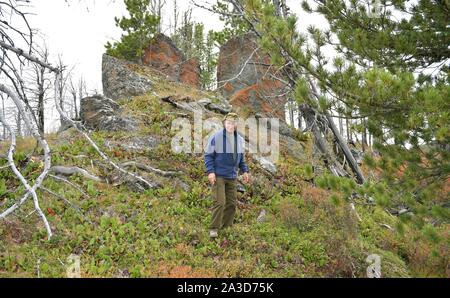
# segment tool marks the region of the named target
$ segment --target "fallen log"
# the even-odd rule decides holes
[[[80,174],[89,179],[100,182],[104,180],[96,176],[81,168],[73,166],[73,167],[58,166],[54,166],[52,167],[51,167],[50,171],[56,174],[61,174],[66,176],[70,176],[74,174]]]
[[[153,172],[159,175],[166,177],[172,177],[177,176],[183,173],[184,172],[178,171],[165,171],[140,163],[138,163],[134,161],[131,161],[123,163],[120,165],[125,168],[128,167],[135,167],[141,170],[148,172]]]

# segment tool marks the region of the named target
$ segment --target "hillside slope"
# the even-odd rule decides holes
[[[50,176],[43,185],[49,191],[39,190],[42,206],[56,235],[48,242],[45,231],[37,215],[29,213],[33,210],[30,202],[23,208],[0,223],[0,276],[51,277],[62,277],[66,275],[67,256],[74,254],[81,256],[81,277],[322,277],[326,276],[355,277],[366,277],[367,257],[375,253],[381,257],[381,272],[383,277],[432,276],[445,276],[448,264],[448,252],[445,245],[430,247],[416,231],[406,229],[402,234],[391,228],[397,226],[397,219],[378,207],[364,202],[356,202],[357,215],[347,203],[333,203],[331,193],[315,186],[315,180],[320,173],[312,173],[310,168],[321,169],[321,163],[313,156],[311,140],[308,135],[296,135],[292,138],[282,140],[281,154],[276,173],[270,173],[251,155],[247,156],[253,181],[238,194],[238,211],[235,226],[223,232],[217,240],[209,240],[207,232],[212,201],[201,154],[174,153],[171,149],[172,121],[179,116],[192,120],[192,115],[161,98],[182,102],[195,102],[207,98],[214,102],[219,97],[211,92],[198,91],[178,83],[170,82],[149,69],[136,67],[134,71],[146,76],[153,82],[152,90],[143,95],[117,100],[125,114],[138,120],[138,130],[130,132],[98,131],[91,132],[92,137],[109,156],[118,163],[133,161],[165,171],[178,172],[172,176],[130,167],[130,168],[160,186],[153,189],[143,189],[125,177],[120,178],[98,155],[81,135],[72,129],[48,136],[53,152],[52,165],[79,166],[102,178],[103,182],[96,182],[79,175],[70,176],[71,185]],[[33,151],[35,144],[24,138],[19,143],[16,160],[28,177],[37,177],[40,167],[39,150]],[[8,169],[0,168],[0,205],[2,209],[11,204],[25,191]],[[262,209],[266,212],[265,221],[256,221]],[[223,117],[210,110],[206,116]],[[5,152],[8,144],[2,142],[1,153]],[[0,166],[7,162],[3,158]]]

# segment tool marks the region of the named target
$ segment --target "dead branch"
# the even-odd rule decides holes
[[[96,176],[81,168],[74,166],[70,167],[60,166],[54,166],[49,170],[52,172],[56,174],[61,174],[66,176],[70,176],[74,174],[80,174],[89,179],[100,182],[102,181],[102,179]]]
[[[183,173],[184,172],[178,171],[164,171],[150,166],[135,162],[136,161],[130,161],[121,164],[121,167],[127,168],[128,167],[135,167],[141,170],[148,172],[153,172],[159,175],[166,177],[172,177],[177,176]]]
[[[394,230],[390,225],[386,224],[380,224],[380,226],[384,227],[392,231]]]
[[[36,63],[44,67],[49,69],[54,72],[58,72],[58,69],[54,67],[47,63],[43,62],[37,58],[29,54],[28,54],[21,49],[14,47],[0,40],[0,46],[13,52],[20,56],[22,56],[28,60]]]
[[[85,129],[83,129],[81,124],[77,125],[77,123],[68,117],[60,105],[59,94],[57,89],[59,85],[59,80],[61,80],[60,72],[57,72],[55,78],[55,104],[57,109],[63,120],[64,120],[77,130],[80,134],[81,133],[100,156],[117,170],[136,179],[140,181],[146,185],[150,188],[154,188],[155,186],[140,176],[125,170],[119,166],[114,162],[104,153],[100,149],[97,145],[87,133]]]
[[[22,111],[25,122],[28,127],[39,141],[44,150],[44,171],[37,177],[35,184],[31,187],[27,181],[17,168],[15,165],[13,157],[16,145],[16,140],[14,132],[6,121],[0,112],[0,120],[9,132],[11,141],[8,153],[8,162],[13,172],[25,187],[28,191],[19,201],[0,214],[0,219],[4,218],[15,210],[26,201],[30,194],[32,195],[35,208],[39,215],[42,219],[46,228],[48,235],[48,239],[50,240],[52,233],[50,226],[46,217],[40,208],[36,192],[37,187],[39,187],[47,174],[51,164],[49,152],[50,152],[47,142],[41,138],[39,134],[31,124],[27,114],[24,111],[22,104],[16,96],[4,85],[0,85],[0,91],[7,93],[14,101],[20,112]]]
[[[344,156],[348,161],[352,169],[356,175],[357,179],[360,184],[363,184],[365,180],[364,176],[359,166],[349,148],[346,141],[343,139],[330,114],[328,111],[322,111],[328,121],[328,124],[332,131],[340,147],[344,153]],[[315,86],[308,76],[307,77],[310,84],[313,95],[317,98],[315,99],[318,100],[320,96]]]

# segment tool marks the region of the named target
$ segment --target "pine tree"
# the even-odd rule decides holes
[[[305,0],[302,5],[307,11],[321,13],[330,23],[330,32],[323,33],[330,45],[332,36],[336,36],[340,42],[336,49],[349,62],[346,67],[339,65],[340,70],[321,77],[320,81],[335,86],[334,90],[346,89],[347,96],[343,100],[347,106],[353,110],[358,110],[361,116],[366,116],[360,126],[362,134],[366,142],[365,130],[376,139],[375,148],[380,154],[380,158],[375,159],[366,154],[366,163],[372,167],[383,170],[383,176],[376,189],[375,184],[367,185],[367,194],[372,195],[381,203],[390,206],[408,206],[417,216],[413,219],[419,226],[423,226],[423,218],[419,215],[437,215],[443,220],[449,220],[449,212],[441,207],[448,195],[445,191],[445,186],[449,180],[450,168],[449,164],[450,122],[449,82],[450,34],[448,27],[449,6],[447,1],[425,0],[412,4],[407,1],[396,1],[391,4],[382,1],[376,11],[370,11],[359,1],[346,2],[341,0],[321,2],[313,10]],[[393,18],[394,14],[403,18]]]
[[[251,29],[250,28],[249,24],[243,19],[239,16],[236,10],[235,6],[229,3],[229,1],[218,0],[214,6],[210,9],[219,15],[220,20],[224,22],[224,29],[218,31],[214,31],[213,38],[219,47],[224,44],[233,37],[247,32]],[[245,0],[238,0],[237,2],[241,3],[245,3]]]
[[[369,6],[363,1],[356,1],[330,0],[317,2],[317,6],[313,10],[307,1],[303,1],[302,6],[307,11],[322,14],[329,22],[330,30],[339,39],[339,45],[336,49],[354,62],[367,67],[371,63],[394,72],[399,68],[413,71],[419,68],[424,68],[436,63],[441,63],[447,60],[450,55],[448,45],[450,41],[450,32],[448,28],[450,6],[448,1],[436,0],[421,0],[414,3],[404,0],[399,0],[392,2],[378,1]]]
[[[214,30],[209,30],[206,39],[204,57],[204,68],[202,72],[201,78],[204,89],[213,89],[215,81],[215,76],[218,56],[215,51],[214,36]]]
[[[209,31],[206,35],[204,29],[204,24],[191,21],[191,8],[183,13],[183,17],[181,27],[177,29],[175,33],[171,37],[175,44],[184,54],[186,59],[196,58],[199,62],[200,68],[200,80],[202,89],[211,89],[213,86],[215,69],[217,57],[217,55],[214,51],[213,31]]]
[[[126,34],[121,36],[121,40],[112,44],[109,42],[105,45],[107,54],[119,58],[141,63],[144,49],[150,42],[159,28],[160,18],[151,12],[150,0],[124,0],[127,10],[130,16],[119,18],[115,17],[116,26],[120,27]]]
[[[324,185],[330,188],[330,182],[339,182],[337,188],[346,199],[354,193],[371,197],[382,206],[395,208],[406,206],[416,215],[410,218],[421,228],[428,216],[436,216],[435,220],[449,221],[449,210],[443,207],[449,197],[444,188],[450,177],[449,153],[450,135],[450,95],[448,63],[449,55],[448,45],[449,33],[446,29],[448,21],[448,4],[442,1],[422,0],[406,8],[406,1],[396,1],[394,5],[382,2],[381,17],[376,17],[364,7],[365,2],[354,0],[349,2],[341,0],[317,1],[314,11],[322,14],[329,20],[331,30],[322,31],[312,26],[308,28],[308,34],[300,34],[296,29],[297,19],[296,15],[279,16],[271,0],[233,0],[234,9],[259,37],[259,43],[266,52],[270,54],[272,64],[283,71],[295,97],[306,113],[311,109],[318,115],[326,115],[340,107],[345,111],[345,117],[351,121],[358,120],[362,125],[349,124],[354,132],[363,133],[366,126],[369,134],[373,136],[374,147],[379,156],[365,155],[365,165],[382,171],[379,180],[368,180],[361,186],[349,182],[348,178],[326,177]],[[323,48],[330,45],[338,50],[338,55],[330,62],[323,52]],[[408,11],[409,20],[396,20],[388,10]],[[431,66],[437,66],[432,75],[415,75],[416,71]],[[308,2],[304,2],[303,9],[313,11]],[[320,139],[320,135],[315,133],[316,141]],[[318,147],[324,147],[325,143],[319,143]],[[341,135],[335,133],[336,139]]]

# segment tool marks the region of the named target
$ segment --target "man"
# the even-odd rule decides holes
[[[238,117],[236,113],[229,113],[224,117],[223,122],[224,128],[216,132],[209,140],[204,158],[208,179],[212,186],[212,194],[214,201],[212,220],[210,226],[210,237],[215,239],[218,235],[218,230],[231,226],[233,222],[236,211],[237,179],[238,167],[243,174],[243,181],[246,185],[249,181],[248,167],[245,162],[244,157],[244,138],[237,133],[237,119]]]

